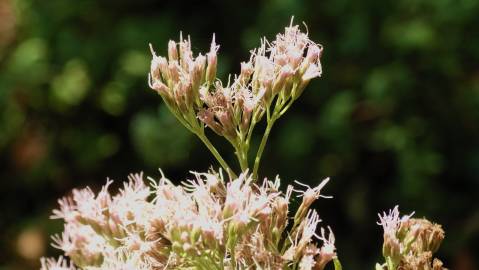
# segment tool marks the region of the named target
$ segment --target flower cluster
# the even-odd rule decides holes
[[[235,149],[242,171],[249,167],[247,159],[251,136],[256,123],[266,114],[269,128],[281,116],[301,94],[311,79],[321,75],[320,57],[322,52],[322,47],[311,41],[306,33],[301,32],[298,26],[289,25],[283,34],[278,34],[273,42],[263,39],[260,47],[252,51],[249,61],[241,63],[241,72],[225,84],[216,78],[217,60],[217,52],[219,48],[214,37],[209,52],[205,55],[193,56],[190,40],[170,41],[168,45],[168,58],[159,56],[151,49],[153,56],[149,78],[150,87],[158,92],[172,113],[191,131],[204,140],[204,127],[207,126],[217,134],[227,139]],[[229,166],[222,165],[229,172]]]
[[[376,269],[397,269],[414,270],[418,269],[423,270],[443,270],[442,263],[439,259],[433,258],[433,254],[437,251],[444,237],[444,232],[440,225],[432,223],[425,219],[417,219],[411,218],[412,215],[400,217],[397,205],[393,210],[390,210],[388,214],[379,215],[380,221],[378,224],[382,226],[384,230],[384,236],[383,253],[386,263],[382,265],[377,264]]]
[[[285,192],[280,191],[280,180],[265,181],[260,185],[254,184],[250,174],[244,173],[235,179],[225,182],[221,173],[210,172],[206,173],[193,173],[193,178],[177,186],[163,176],[158,182],[150,179],[151,185],[145,185],[142,174],[131,175],[118,194],[113,196],[108,192],[109,180],[98,194],[87,188],[73,191],[72,196],[59,200],[60,209],[54,211],[53,217],[65,220],[64,231],[61,235],[53,237],[54,246],[62,250],[79,269],[269,269],[324,269],[325,265],[336,257],[333,234],[322,229],[318,232],[319,215],[315,210],[310,209],[311,202],[320,196],[321,189],[328,180],[324,180],[317,188],[307,188],[298,194],[298,198],[302,198],[301,213],[294,216],[292,226],[288,226],[289,203],[294,190],[292,186],[288,186]],[[42,261],[42,270],[74,269],[73,264],[69,264],[61,257],[59,261],[51,259]],[[323,246],[316,246],[315,239],[323,241]]]
[[[263,39],[260,47],[252,51],[249,61],[241,63],[241,72],[225,84],[216,78],[218,46],[214,36],[208,54],[193,56],[190,38],[168,43],[168,57],[157,56],[150,45],[153,56],[149,78],[150,87],[158,92],[168,108],[183,125],[201,139],[228,174],[229,180],[225,181],[221,172],[193,173],[193,178],[176,186],[162,174],[158,182],[150,178],[150,185],[145,184],[142,174],[132,174],[119,193],[113,196],[107,191],[112,182],[108,181],[98,194],[87,188],[73,191],[72,196],[59,200],[60,208],[54,211],[53,218],[64,219],[64,233],[53,237],[53,246],[63,251],[69,259],[41,259],[42,270],[116,270],[197,269],[201,270],[276,269],[321,270],[333,260],[335,270],[341,270],[341,265],[336,255],[335,238],[330,228],[318,230],[319,214],[310,206],[322,195],[321,191],[328,181],[328,177],[315,188],[296,182],[303,189],[296,190],[289,184],[285,191],[280,191],[280,179],[258,183],[258,168],[265,145],[273,125],[301,94],[310,80],[322,74],[320,59],[323,47],[311,41],[307,34],[291,24],[271,42]],[[387,214],[380,215],[380,224],[384,229],[383,253],[386,263],[376,265],[376,270],[444,270],[441,261],[432,258],[444,237],[441,227],[424,219],[413,219],[408,216],[400,217],[397,206]],[[205,126],[228,140],[234,148],[241,170],[238,177],[206,136]],[[266,118],[266,127],[256,154],[252,171],[248,160],[250,142],[254,127],[262,118]],[[294,215],[289,215],[293,191],[302,201]],[[315,239],[323,242],[320,247]]]

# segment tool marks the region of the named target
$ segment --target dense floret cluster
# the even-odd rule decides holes
[[[226,182],[220,173],[193,173],[193,178],[178,186],[163,176],[158,182],[150,179],[150,185],[146,185],[141,174],[130,175],[128,183],[114,197],[108,192],[109,180],[98,194],[87,188],[73,191],[73,196],[60,199],[60,209],[54,211],[53,217],[65,220],[64,233],[54,237],[54,246],[64,251],[74,264],[82,269],[269,269],[323,269],[326,264],[335,258],[334,237],[330,229],[318,235],[319,214],[310,208],[313,201],[320,197],[320,192],[329,179],[324,180],[318,187],[300,191],[288,186],[285,192],[280,191],[280,180],[265,181],[260,185],[254,184],[251,175],[244,173],[237,178]],[[57,262],[51,259],[43,262],[43,269],[74,269],[62,258]],[[289,206],[292,194],[297,193],[302,202],[290,225]],[[317,246],[315,240],[322,240],[323,245]]]

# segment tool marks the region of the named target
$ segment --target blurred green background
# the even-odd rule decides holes
[[[382,230],[376,225],[377,213],[399,204],[403,213],[415,212],[418,217],[426,216],[444,226],[447,236],[439,254],[449,268],[459,270],[478,269],[479,250],[479,0],[316,1],[275,0],[226,2],[222,1],[80,0],[0,0],[0,269],[38,269],[40,256],[58,256],[58,252],[49,246],[49,235],[62,231],[62,223],[48,218],[58,198],[67,194],[73,188],[89,185],[96,189],[109,177],[121,183],[129,172],[143,171],[149,176],[157,176],[160,166],[171,179],[184,180],[190,170],[204,171],[215,162],[204,146],[177,123],[147,84],[150,56],[148,43],[152,42],[158,52],[165,55],[167,40],[178,39],[180,31],[190,35],[195,52],[207,51],[213,31],[220,46],[219,74],[224,80],[229,73],[239,73],[239,62],[249,59],[249,50],[257,46],[262,35],[271,40],[289,23],[291,15],[295,15],[295,21],[307,23],[311,38],[324,45],[323,77],[313,82],[286,116],[278,122],[265,152],[261,174],[270,177],[280,174],[284,183],[297,179],[313,185],[328,175],[333,179],[324,191],[335,198],[317,203],[324,225],[331,225],[335,231],[339,255],[346,269],[371,269],[381,252]],[[216,140],[222,153],[232,152],[228,145]]]

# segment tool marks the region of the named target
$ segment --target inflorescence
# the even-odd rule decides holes
[[[264,38],[259,48],[252,50],[249,60],[241,63],[241,72],[224,84],[216,77],[218,45],[213,37],[208,54],[193,56],[190,38],[168,42],[168,57],[158,56],[150,45],[153,56],[148,80],[150,87],[158,93],[174,116],[203,142],[227,173],[227,178],[220,172],[192,173],[193,177],[176,186],[162,174],[158,182],[148,177],[149,184],[145,183],[143,174],[132,174],[115,196],[109,193],[110,179],[96,195],[89,187],[73,191],[72,195],[59,200],[60,208],[53,212],[52,218],[64,220],[64,233],[53,237],[53,246],[63,251],[66,258],[41,260],[41,270],[120,270],[195,269],[203,270],[268,269],[322,270],[332,261],[335,270],[341,270],[335,247],[335,237],[330,227],[317,229],[321,220],[317,211],[311,208],[314,201],[325,196],[320,193],[330,178],[325,179],[314,188],[297,182],[298,190],[289,184],[285,191],[280,190],[280,179],[259,181],[258,170],[262,154],[274,123],[286,112],[313,78],[320,77],[322,73],[320,60],[323,50],[322,46],[310,40],[308,34],[292,23],[270,43]],[[399,217],[398,207],[379,216],[384,230],[383,254],[385,262],[376,266],[376,270],[444,270],[441,261],[433,257],[445,235],[441,227],[424,219],[413,219],[408,216]],[[240,168],[239,174],[229,165],[209,139],[205,130],[206,126],[233,146]],[[265,118],[266,127],[252,163],[248,159],[254,127]],[[301,202],[296,212],[291,214],[291,203],[296,196]]]
[[[320,221],[318,213],[309,207],[318,196],[327,179],[315,188],[307,188],[300,193],[294,191],[292,186],[288,186],[285,193],[280,191],[280,181],[278,177],[273,181],[266,180],[260,185],[254,184],[251,174],[243,173],[238,178],[225,181],[222,173],[211,172],[207,173],[193,173],[193,178],[177,186],[163,176],[157,182],[150,178],[150,185],[146,185],[141,174],[130,175],[128,183],[113,197],[107,190],[112,181],[108,181],[98,194],[87,188],[73,191],[73,196],[59,200],[60,209],[54,211],[52,218],[65,220],[64,233],[53,237],[54,246],[62,250],[79,269],[265,269],[323,269],[327,263],[336,258],[334,235],[330,229],[317,234],[317,226]],[[58,261],[50,259],[42,261],[43,269],[77,269],[61,257]],[[289,224],[290,200],[294,192],[298,193],[298,198],[302,198],[300,209]],[[319,246],[314,240],[321,240],[323,244]]]

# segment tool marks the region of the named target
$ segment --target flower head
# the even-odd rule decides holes
[[[392,210],[379,216],[380,220],[377,224],[382,226],[384,230],[383,254],[389,267],[395,267],[399,266],[403,269],[422,269],[439,270],[443,269],[442,264],[439,260],[433,258],[433,253],[436,252],[440,244],[444,238],[444,232],[440,225],[432,223],[425,219],[419,219],[411,218],[412,214],[400,217],[398,206],[395,206]]]
[[[317,264],[319,260],[323,265],[334,253],[334,238],[332,234],[327,238],[323,230],[320,236],[316,232],[320,220],[317,212],[311,209],[298,226],[290,231],[286,231],[288,220],[288,206],[293,187],[289,185],[284,194],[280,189],[280,181],[278,177],[273,181],[266,180],[260,185],[253,183],[252,175],[245,172],[238,177],[225,182],[221,173],[211,171],[207,173],[194,173],[191,179],[184,181],[182,185],[175,185],[162,174],[158,182],[150,179],[150,185],[146,185],[143,179],[143,174],[132,174],[116,195],[110,194],[107,189],[113,182],[109,180],[97,195],[89,188],[75,190],[72,196],[59,201],[61,210],[55,210],[53,218],[61,218],[65,222],[63,234],[53,237],[53,246],[63,251],[76,266],[88,269],[142,269],[187,268],[195,265],[194,258],[202,258],[208,256],[215,258],[211,263],[231,268],[238,267],[250,268],[277,269],[294,262],[304,269]],[[74,269],[62,259],[58,261],[43,259],[43,269]],[[324,242],[323,247],[316,246],[314,239],[319,239]]]

